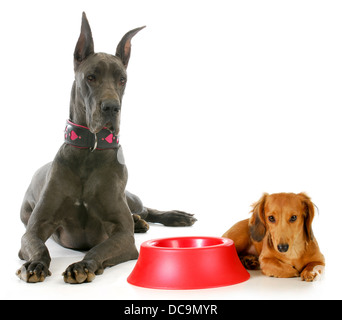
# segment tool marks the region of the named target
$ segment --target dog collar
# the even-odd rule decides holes
[[[73,146],[79,148],[87,148],[93,151],[95,150],[114,149],[119,147],[119,137],[114,135],[109,129],[105,128],[96,134],[92,133],[87,127],[80,125],[74,123],[67,119],[64,135],[65,133],[65,143]]]

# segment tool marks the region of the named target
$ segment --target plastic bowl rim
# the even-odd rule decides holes
[[[150,249],[159,250],[167,250],[171,251],[182,250],[205,250],[223,247],[234,244],[234,241],[230,239],[226,238],[219,237],[201,236],[183,236],[181,237],[177,237],[161,238],[149,240],[141,244],[141,247]],[[171,247],[157,246],[152,244],[159,241],[174,240],[178,240],[180,239],[196,239],[200,240],[204,239],[219,240],[223,241],[221,243],[207,246],[191,247]]]

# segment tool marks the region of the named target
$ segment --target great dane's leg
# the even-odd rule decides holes
[[[160,223],[166,226],[177,227],[182,227],[191,226],[198,220],[192,216],[194,215],[181,211],[177,210],[167,211],[161,211],[145,207],[144,208],[143,216],[147,215],[146,216],[146,218],[145,218],[147,222],[156,223]]]
[[[26,193],[21,210],[21,219],[26,227],[26,231],[21,240],[21,247],[19,254],[19,258],[28,261],[16,272],[20,279],[31,283],[44,281],[47,276],[51,275],[49,268],[51,260],[49,252],[45,244],[46,240],[50,237],[59,225],[65,214],[68,214],[69,210],[73,205],[73,201],[74,193],[80,193],[81,186],[77,186],[70,188],[74,178],[70,170],[57,165],[50,163],[41,168],[36,172]],[[59,171],[61,178],[56,178],[55,171]]]
[[[29,218],[26,231],[21,240],[21,249],[19,255],[20,258],[28,261],[16,272],[20,279],[31,283],[44,281],[47,276],[51,275],[49,268],[51,260],[48,249],[45,244],[46,240],[50,237],[57,227],[58,220],[56,218],[61,202],[59,198],[55,197],[53,201],[47,202],[42,199],[50,198],[52,201],[54,197],[49,197],[49,190],[46,190],[32,212]]]
[[[126,190],[125,192],[126,196],[127,202],[132,213],[139,216],[148,222],[156,223],[160,223],[166,226],[171,226],[175,227],[184,226],[191,226],[198,220],[192,216],[194,215],[185,212],[176,210],[168,211],[160,211],[144,207],[140,198]],[[136,224],[141,222],[135,219]]]
[[[122,231],[113,235],[105,241],[93,248],[87,253],[82,261],[71,264],[63,274],[65,283],[77,284],[94,281],[95,275],[101,275],[106,267],[114,266],[120,263],[139,258],[138,257],[138,253],[134,244],[134,238],[132,234]]]
[[[30,217],[39,199],[46,182],[46,178],[51,167],[52,163],[50,162],[38,169],[35,173],[27,190],[25,194],[20,213],[20,217],[26,228]]]
[[[113,222],[117,227],[112,230],[112,235],[107,239],[94,247],[87,252],[82,261],[71,264],[63,274],[65,282],[75,284],[86,282],[90,282],[98,275],[102,274],[105,268],[124,262],[138,258],[138,253],[135,244],[133,229],[134,229],[133,222],[129,209],[123,201],[118,205],[122,209],[119,215],[115,214],[113,216]],[[120,216],[120,220],[116,220],[116,216]],[[112,210],[117,210],[114,206]]]

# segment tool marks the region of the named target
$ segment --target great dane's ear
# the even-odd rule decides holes
[[[85,13],[83,11],[82,17],[82,21],[81,32],[77,43],[75,48],[74,55],[74,69],[76,70],[77,68],[89,55],[94,54],[94,46],[91,29]]]
[[[252,216],[249,221],[249,229],[251,237],[254,241],[260,242],[264,237],[266,233],[265,211],[264,210],[265,204],[268,194],[264,193],[260,200],[254,204],[253,203]]]
[[[120,58],[125,68],[127,68],[130,56],[131,48],[131,39],[141,30],[145,28],[145,26],[142,27],[138,28],[137,28],[126,33],[118,45],[116,51],[116,56]]]

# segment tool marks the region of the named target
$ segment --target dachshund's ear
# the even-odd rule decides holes
[[[312,228],[312,220],[313,222],[315,212],[314,205],[309,197],[304,193],[299,193],[298,195],[300,198],[302,202],[304,210],[304,230],[308,241],[313,240],[314,236]]]
[[[259,201],[252,205],[253,208],[251,212],[252,212],[252,216],[249,221],[249,229],[251,236],[251,237],[254,241],[261,242],[264,237],[266,233],[266,229],[265,216],[264,209],[265,203],[268,195],[266,192],[261,198]]]

